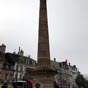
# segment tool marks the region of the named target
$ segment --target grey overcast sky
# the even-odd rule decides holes
[[[76,64],[79,69],[82,73],[88,73],[88,70],[86,69],[88,66],[88,0],[47,0],[48,18],[49,29],[50,39],[50,43],[51,59],[55,58],[54,57],[58,60],[56,61],[62,61],[67,59],[72,65]],[[38,36],[38,32],[39,14],[39,0],[0,0],[0,45],[3,43],[7,46],[6,51],[7,52],[11,52],[16,51],[17,53],[19,45],[24,51],[26,56],[27,55],[30,55],[33,59],[37,60],[37,50]]]

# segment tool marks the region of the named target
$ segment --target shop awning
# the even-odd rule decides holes
[[[69,84],[59,84],[58,86],[62,88],[70,88]]]
[[[28,82],[33,83],[33,78],[28,78],[27,80]]]

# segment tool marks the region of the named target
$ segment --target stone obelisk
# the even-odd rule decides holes
[[[55,79],[54,76],[55,78],[56,71],[52,69],[52,67],[50,63],[50,55],[49,40],[48,26],[47,13],[47,4],[46,0],[40,0],[40,4],[39,19],[39,29],[38,44],[38,63],[36,67],[36,69],[33,73],[32,71],[33,83],[33,88],[54,88],[53,83]]]
[[[38,42],[38,65],[41,67],[49,67],[50,65],[50,55],[49,44],[49,40],[48,27],[47,13],[47,6],[46,2],[47,4],[46,0],[40,0],[40,6],[39,19],[39,35],[38,39],[39,37]]]

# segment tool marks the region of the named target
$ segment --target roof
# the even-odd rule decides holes
[[[6,61],[12,65],[14,65],[17,60],[18,62],[18,57],[20,56],[13,54],[9,53],[5,53],[5,57]]]

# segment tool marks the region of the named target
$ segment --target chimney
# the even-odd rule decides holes
[[[56,62],[56,58],[54,58],[54,62]]]
[[[65,62],[66,62],[67,65],[67,58]]]
[[[24,54],[24,52],[21,48],[20,55],[23,56]]]
[[[24,51],[19,47],[18,55],[23,56],[24,55]]]
[[[14,54],[16,54],[15,50],[13,53]]]
[[[6,47],[3,43],[0,47],[0,52],[5,53]]]
[[[69,61],[69,66],[71,66],[70,62]]]

